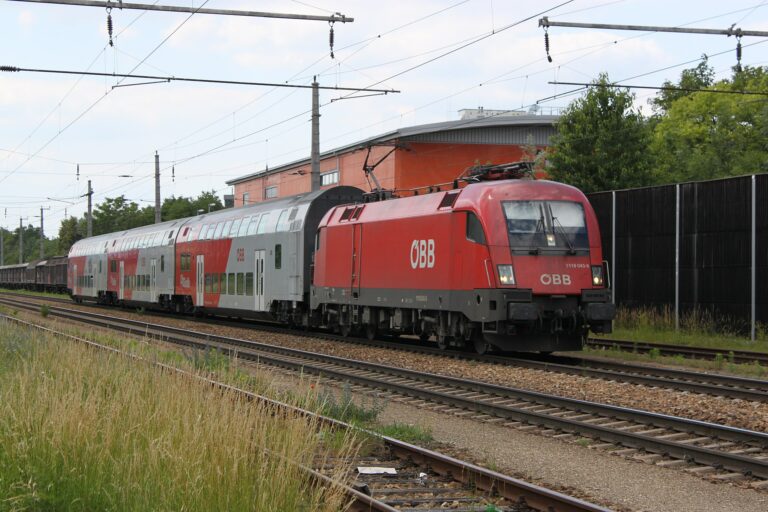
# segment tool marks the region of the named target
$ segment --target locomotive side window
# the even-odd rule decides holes
[[[476,215],[472,212],[467,212],[466,239],[479,244],[487,244],[482,225]]]

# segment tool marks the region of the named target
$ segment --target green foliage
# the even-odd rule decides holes
[[[40,307],[40,313],[43,318],[46,318],[50,313],[50,308],[48,305],[44,304],[43,303]]]
[[[701,62],[696,67],[682,71],[679,82],[675,84],[669,81],[665,81],[661,86],[667,88],[686,89],[688,90],[661,90],[656,97],[649,101],[655,111],[664,114],[670,109],[673,103],[682,98],[693,94],[690,90],[707,88],[713,84],[715,72],[713,68],[709,66],[707,56],[703,54]]]
[[[343,387],[341,394],[338,398],[330,391],[326,389],[321,392],[318,396],[321,413],[325,415],[353,425],[364,426],[373,423],[383,409],[383,405],[375,400],[370,404],[358,404],[353,401],[351,390],[348,384]]]
[[[673,102],[655,128],[652,144],[652,149],[658,160],[657,181],[665,183],[710,179],[768,171],[768,162],[766,158],[768,127],[768,105],[764,100],[738,94],[716,94],[697,92]],[[753,68],[747,67],[729,79],[715,83],[712,87],[718,90],[768,92],[768,73],[764,67]]]
[[[58,237],[58,254],[67,254],[74,243],[85,237],[86,232],[84,224],[80,229],[78,218],[73,217],[69,217],[62,220],[60,225]]]
[[[574,101],[568,106],[558,122],[556,135],[548,158],[551,167],[548,171],[552,179],[573,185],[586,192],[636,187],[651,184],[652,176],[649,152],[650,132],[649,125],[633,107],[634,96],[627,91],[606,86],[610,83],[607,74],[601,74],[594,87],[590,87],[586,95]]]

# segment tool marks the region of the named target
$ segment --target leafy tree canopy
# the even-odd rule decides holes
[[[657,158],[657,181],[666,183],[716,178],[768,171],[768,102],[764,96],[744,95],[738,91],[754,91],[768,93],[768,73],[765,67],[748,67],[736,72],[732,78],[720,81],[712,85],[713,89],[734,91],[734,95],[697,92],[672,103],[665,116],[660,119],[653,133],[652,149]]]
[[[656,97],[649,101],[655,112],[662,114],[666,113],[671,107],[673,103],[682,98],[694,94],[690,90],[704,89],[712,85],[714,81],[715,70],[708,63],[708,57],[704,54],[701,61],[696,67],[682,71],[679,82],[676,85],[669,81],[665,81],[662,85],[662,87],[675,89],[661,90]]]
[[[585,95],[571,103],[560,118],[548,159],[550,167],[548,171],[552,179],[573,185],[586,192],[634,187],[648,185],[652,180],[650,156],[647,151],[650,137],[650,128],[643,118],[633,107],[634,96],[627,91],[608,86],[610,82],[606,74],[602,74]]]

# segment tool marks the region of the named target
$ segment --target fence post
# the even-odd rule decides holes
[[[756,201],[757,197],[756,186],[756,175],[752,175],[751,186],[751,273],[751,339],[754,343],[756,339],[756,252]]]
[[[615,189],[612,193],[612,213],[611,217],[612,221],[612,247],[611,252],[612,256],[611,269],[611,279],[612,291],[611,295],[612,303],[616,304],[616,192]]]
[[[675,225],[675,329],[679,331],[680,323],[679,300],[679,280],[680,246],[680,184],[676,184],[675,191],[676,189]]]

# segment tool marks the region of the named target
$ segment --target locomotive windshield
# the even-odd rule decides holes
[[[502,203],[511,247],[516,248],[528,248],[537,249],[556,248],[572,250],[589,248],[589,244],[583,207],[580,203],[561,201],[507,201]]]

